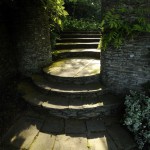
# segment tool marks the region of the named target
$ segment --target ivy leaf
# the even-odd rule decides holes
[[[150,32],[150,24],[147,24],[146,29],[147,32]]]
[[[143,31],[143,27],[137,24],[133,26],[133,30],[139,31]]]

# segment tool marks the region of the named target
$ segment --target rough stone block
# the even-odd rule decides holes
[[[51,134],[52,133],[64,133],[64,120],[60,118],[54,117],[47,117],[45,122],[41,130],[42,132]]]
[[[86,133],[86,126],[84,120],[81,120],[69,119],[70,120],[66,120],[65,125],[66,125],[65,130],[66,134],[81,134]]]

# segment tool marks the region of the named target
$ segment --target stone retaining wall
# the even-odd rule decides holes
[[[146,36],[141,36],[137,39],[126,44],[119,49],[112,48],[108,48],[106,51],[102,51],[101,59],[102,63],[102,80],[105,85],[110,88],[113,92],[120,93],[125,93],[130,89],[138,90],[141,88],[141,84],[145,83],[150,80],[150,35],[144,35]]]
[[[43,6],[40,1],[26,0],[16,0],[12,1],[0,1],[0,87],[4,87],[1,85],[7,85],[7,81],[11,81],[11,78],[15,76],[18,71],[23,75],[28,75],[34,73],[40,72],[44,66],[50,64],[51,60],[51,53],[49,27],[48,14]]]
[[[51,56],[50,49],[51,51],[50,42],[50,35],[49,26],[48,15],[45,10],[41,3],[38,1],[25,0],[21,0],[21,2],[18,2],[18,6],[19,10],[17,10],[16,19],[16,27],[17,38],[16,36],[17,41],[16,45],[17,45],[18,54],[18,58],[19,70],[22,74],[27,75],[34,73],[40,72],[42,67],[46,66],[46,65],[50,64],[51,60]]]
[[[15,66],[16,66],[15,59],[15,57],[13,49],[13,45],[10,39],[11,36],[10,35],[9,29],[10,20],[8,20],[8,18],[5,13],[6,13],[5,6],[1,4],[0,5],[0,90],[6,82],[7,83],[9,78],[11,78],[16,75],[17,70]],[[8,16],[8,13],[7,14]]]

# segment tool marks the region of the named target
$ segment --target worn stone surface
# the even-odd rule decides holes
[[[86,135],[82,134],[75,135],[71,134],[73,135],[58,135],[56,138],[54,149],[55,150],[78,150],[76,149],[81,150],[88,150],[87,143]]]
[[[39,112],[43,113],[43,111],[51,115],[60,117],[65,118],[70,118],[87,119],[93,117],[99,116],[108,115],[115,113],[119,110],[116,109],[120,106],[121,102],[119,98],[118,100],[118,97],[111,94],[107,94],[92,98],[89,95],[87,98],[87,94],[85,91],[85,97],[83,96],[81,91],[81,97],[73,98],[70,93],[70,97],[65,97],[64,95],[60,94],[51,95],[46,93],[42,93],[37,90],[31,83],[27,82],[23,82],[18,86],[19,91],[23,94],[23,98],[29,103],[35,107],[39,110]],[[63,85],[62,90],[64,87]]]
[[[65,126],[66,124],[65,131],[67,134],[72,134],[85,133],[86,131],[86,126],[84,121],[82,120],[78,120],[72,119],[70,120],[71,119],[67,120],[66,119]]]
[[[10,130],[6,135],[4,138],[4,143],[7,145],[13,145],[14,147],[24,149],[28,149],[34,140],[35,138],[38,134],[40,129],[41,129],[43,122],[41,119],[26,117],[22,119],[17,122]]]
[[[73,83],[74,78],[73,80],[72,78],[81,77],[87,77],[95,75],[100,73],[100,61],[99,59],[85,58],[66,58],[68,59],[63,59],[55,62],[51,65],[43,69],[46,74],[61,77],[68,77],[66,78],[73,77],[70,79]],[[78,79],[79,81],[81,80],[79,79]],[[88,81],[88,78],[87,79]]]
[[[28,149],[35,150],[51,150],[49,149],[58,150],[131,150],[136,149],[135,144],[132,137],[128,132],[128,131],[123,128],[117,123],[111,122],[111,126],[105,126],[104,122],[105,120],[101,118],[101,123],[97,122],[97,118],[93,119],[85,120],[79,120],[67,119],[67,120],[54,117],[45,117],[45,115],[38,115],[34,112],[27,112],[23,118],[13,126],[7,134],[4,141],[0,146],[0,150],[5,150],[9,149],[14,150]],[[100,130],[98,124],[100,124],[103,123],[103,125],[100,125],[103,129],[106,128],[106,130]],[[89,129],[93,131],[95,132],[89,132]],[[85,124],[86,121],[89,124]],[[43,122],[43,118],[45,118],[44,120]]]
[[[55,61],[61,59],[67,58],[78,57],[78,58],[85,57],[95,58],[99,59],[100,57],[100,49],[69,49],[67,50],[59,50],[53,51],[52,55],[52,59]]]
[[[87,128],[88,132],[96,132],[105,131],[106,130],[105,126],[103,122],[103,120],[99,119],[89,119],[91,120],[87,120],[86,123]]]
[[[66,48],[64,49],[78,48],[91,48],[89,49],[94,48],[98,48],[98,44],[100,43],[97,42],[92,42],[88,43],[67,43],[63,44],[65,43],[60,43],[56,44],[56,47],[54,47],[58,50],[63,49]]]
[[[45,133],[40,132],[38,136],[32,144],[30,148],[30,150],[49,150],[53,149],[55,141],[55,137],[56,136]]]
[[[85,97],[83,98],[90,97],[96,97],[103,94],[108,93],[108,89],[105,88],[100,82],[94,83],[89,83],[85,85],[87,86],[80,84],[68,84],[50,81],[47,81],[42,75],[36,74],[37,75],[33,75],[32,78],[34,83],[39,89],[40,90],[44,93],[46,93],[52,95],[52,94],[57,95],[61,95],[62,97],[73,98],[80,98]]]
[[[59,118],[53,117],[47,117],[43,126],[41,130],[42,132],[47,133],[63,133],[65,128],[64,120]]]
[[[118,150],[116,146],[112,140],[107,134],[106,132],[101,132],[97,133],[94,133],[88,134],[88,146],[90,150]]]
[[[113,91],[113,92],[118,93],[126,93],[129,89],[138,90],[141,88],[141,84],[145,83],[150,80],[150,56],[149,58],[150,50],[150,36],[148,33],[148,35],[137,37],[139,38],[122,46],[122,47],[118,49],[112,48],[114,49],[109,48],[105,51],[101,51],[101,64],[102,72],[101,70],[102,79],[103,83]]]
[[[106,116],[108,117],[104,117],[103,119],[105,126],[111,126],[113,124],[119,124],[121,119],[120,116]],[[120,113],[120,115],[121,115],[121,114]]]

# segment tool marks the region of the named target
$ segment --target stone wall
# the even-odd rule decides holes
[[[7,85],[7,81],[12,81],[12,77],[15,77],[18,72],[24,75],[28,75],[33,73],[40,72],[44,66],[48,65],[51,61],[51,53],[49,27],[48,15],[42,4],[40,0],[18,0],[10,1],[12,0],[2,1],[0,0],[0,87],[4,88],[3,85]]]
[[[101,0],[102,8],[101,9],[102,17],[105,13],[105,12],[113,7],[115,7],[119,1],[120,0]]]
[[[49,24],[48,19],[48,15],[42,4],[38,1],[24,0],[19,0],[17,4],[15,24],[16,38],[16,45],[18,52],[18,57],[17,55],[19,67],[18,65],[19,70],[22,74],[27,75],[40,72],[42,68],[43,67],[51,63],[51,56],[50,49],[51,51],[50,43]]]
[[[146,36],[141,36],[137,38],[137,39],[126,44],[119,49],[111,48],[106,49],[108,50],[102,51],[101,59],[102,63],[102,80],[105,85],[110,88],[113,92],[120,93],[125,93],[129,90],[131,89],[138,90],[141,88],[141,84],[145,83],[150,80],[150,35],[144,35]]]
[[[15,57],[13,49],[13,45],[10,38],[11,37],[10,32],[10,27],[9,25],[11,21],[8,19],[9,13],[8,11],[6,14],[6,5],[3,5],[1,2],[0,4],[0,89],[5,85],[6,87],[6,83],[10,80],[9,79],[15,76],[17,71],[16,66]]]

